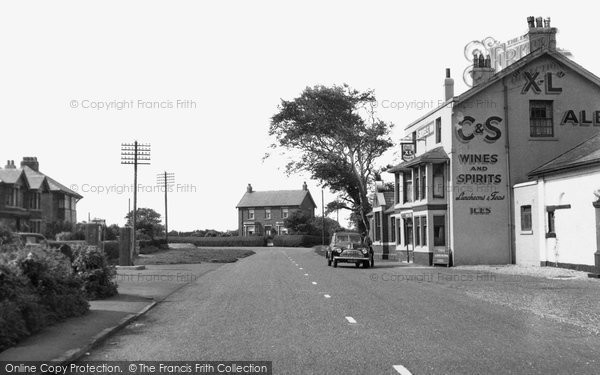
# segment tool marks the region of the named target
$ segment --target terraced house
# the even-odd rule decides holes
[[[307,187],[305,182],[300,190],[255,191],[249,183],[246,192],[236,207],[238,211],[239,236],[246,236],[276,234],[287,234],[287,230],[284,225],[284,220],[295,211],[302,211],[310,217],[314,217],[314,212],[316,205]]]
[[[76,204],[83,197],[57,181],[39,171],[39,163],[36,157],[24,157],[19,167],[16,166],[13,160],[9,160],[4,168],[0,168],[0,223],[5,225],[16,231],[41,233],[50,235],[77,222]]]

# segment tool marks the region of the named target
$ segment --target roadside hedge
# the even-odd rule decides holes
[[[311,247],[322,244],[322,236],[306,235],[278,235],[273,238],[273,246],[280,247]],[[329,238],[325,236],[325,243],[329,243]]]
[[[259,236],[233,236],[229,237],[169,237],[169,243],[191,243],[198,247],[261,247],[266,246],[266,238]]]

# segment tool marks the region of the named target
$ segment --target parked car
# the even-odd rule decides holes
[[[15,234],[20,242],[24,247],[37,247],[45,249],[48,249],[48,242],[45,236],[38,233],[26,233],[20,232]]]
[[[336,267],[339,262],[354,263],[356,267],[359,267],[361,263],[365,268],[374,267],[374,261],[373,250],[369,243],[360,234],[352,232],[335,232],[332,237],[331,242],[326,251],[327,265],[330,266]]]

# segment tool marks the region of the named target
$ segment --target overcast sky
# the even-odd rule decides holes
[[[527,33],[526,16],[552,17],[552,26],[559,28],[558,46],[572,51],[574,60],[595,74],[600,76],[600,58],[592,33],[599,20],[591,2],[538,1],[470,2],[331,1],[273,2],[260,1],[141,1],[77,1],[3,2],[0,6],[0,121],[1,131],[0,164],[11,158],[18,164],[24,156],[38,156],[41,171],[78,191],[85,197],[78,204],[78,219],[103,218],[109,223],[123,224],[131,193],[122,189],[133,182],[132,166],[120,165],[120,143],[136,141],[152,143],[152,165],[140,166],[139,183],[152,187],[160,171],[174,172],[181,191],[169,194],[170,229],[236,229],[237,221],[236,205],[250,182],[256,190],[299,189],[305,179],[320,209],[320,186],[306,176],[285,176],[281,157],[261,161],[271,141],[267,135],[269,123],[281,99],[293,99],[307,86],[347,83],[360,90],[374,89],[379,102],[379,118],[395,123],[394,141],[401,139],[403,126],[422,115],[442,98],[445,68],[451,68],[457,94],[467,89],[460,76],[469,63],[464,56],[465,44],[491,36],[502,42]],[[164,212],[162,193],[141,192],[138,205]],[[111,102],[124,108],[99,109],[90,107]],[[145,108],[147,102],[160,102],[170,108]],[[380,161],[382,165],[395,162],[392,152]],[[113,192],[91,192],[112,187]],[[326,191],[326,203],[335,197]]]

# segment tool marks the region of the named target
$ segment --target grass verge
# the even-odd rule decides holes
[[[231,263],[248,256],[255,254],[255,252],[250,250],[231,248],[206,248],[186,247],[188,248],[171,249],[148,254],[135,260],[136,265],[180,264],[195,264],[208,262],[217,263]]]

